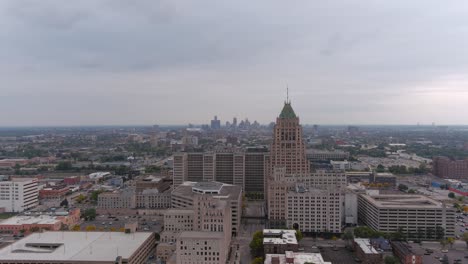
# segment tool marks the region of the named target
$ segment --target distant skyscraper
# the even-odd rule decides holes
[[[211,129],[212,129],[216,130],[221,128],[221,122],[222,121],[218,120],[217,115],[216,117],[215,115],[213,120],[211,120]]]
[[[235,117],[234,116],[232,124],[233,128],[236,128],[237,126],[237,118]]]

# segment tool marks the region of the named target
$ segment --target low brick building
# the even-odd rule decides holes
[[[394,255],[399,258],[400,262],[403,264],[423,264],[422,257],[422,255],[417,254],[409,247],[408,243],[404,242],[396,241],[392,241],[391,244],[393,251]]]
[[[356,253],[355,253],[357,257],[361,260],[363,264],[380,264],[383,262],[383,258],[382,254],[375,249],[371,244],[369,239],[365,238],[355,238],[353,242],[353,247]]]

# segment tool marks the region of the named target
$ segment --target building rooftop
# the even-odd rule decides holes
[[[86,263],[93,261],[115,261],[116,257],[120,256],[125,259],[130,258],[135,252],[153,233],[147,232],[140,232],[128,234],[121,232],[61,232],[54,232],[34,233],[0,250],[0,261],[30,261],[34,260],[45,261],[73,261]]]
[[[264,229],[263,232],[264,235],[263,244],[298,244],[296,237],[296,231],[294,230],[271,229],[270,229]]]
[[[355,244],[356,242],[365,254],[380,254],[371,244],[369,239],[365,238],[355,238],[354,240]]]
[[[44,225],[47,224],[54,224],[61,221],[54,216],[44,215],[33,216],[27,215],[23,215],[21,216],[14,216],[4,220],[0,222],[0,225],[21,225],[40,224]]]
[[[284,254],[267,254],[264,263],[267,264],[275,263],[271,260],[276,259],[280,262],[275,262],[281,264],[286,264],[286,258],[290,259],[291,258],[293,259],[293,263],[289,262],[287,263],[296,264],[303,264],[307,263],[322,264],[331,264],[333,263],[324,261],[320,253],[308,253],[296,252],[286,251],[286,253]]]
[[[436,201],[428,197],[420,195],[411,195],[401,194],[395,195],[391,194],[383,195],[375,195],[361,194],[361,198],[362,197],[375,206],[382,208],[391,208],[402,209],[406,208],[411,209],[425,209],[432,208],[437,209],[442,208],[442,203]]]
[[[242,187],[238,186],[216,182],[185,182],[179,186],[171,193],[174,195],[193,197],[197,193],[213,194],[213,197],[221,198],[238,199],[242,191]]]
[[[297,117],[292,107],[290,102],[285,102],[284,106],[281,112],[279,117],[281,118],[288,119],[295,118]]]

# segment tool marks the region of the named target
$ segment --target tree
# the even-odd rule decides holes
[[[397,259],[395,257],[391,256],[386,256],[384,259],[384,263],[387,264],[395,264],[399,263]]]
[[[417,231],[416,236],[418,241],[420,241],[424,239],[425,231],[424,233],[424,228],[420,226],[417,229]]]
[[[435,232],[436,236],[436,239],[440,239],[439,240],[444,238],[445,236],[445,231],[443,227],[439,225],[437,225],[436,228]]]
[[[351,230],[347,230],[342,236],[342,239],[346,241],[346,244],[349,248],[350,244],[350,240],[351,242],[354,238],[354,235],[352,231]]]
[[[65,198],[60,204],[61,207],[68,207],[69,203],[67,199]]]
[[[96,226],[92,225],[87,226],[85,227],[85,231],[89,231],[87,232],[92,231],[96,231]]]
[[[74,167],[72,167],[72,163],[69,161],[60,161],[57,165],[55,169],[58,170],[65,171],[70,170]]]
[[[297,229],[295,234],[296,238],[297,242],[298,241],[302,240],[303,236],[302,232],[298,229]]]
[[[417,192],[413,189],[409,189],[408,192],[410,194],[414,194]]]
[[[447,239],[447,243],[451,246],[449,247],[452,248],[455,241],[456,240],[452,237],[448,237]]]
[[[263,256],[263,233],[262,231],[258,231],[254,233],[253,238],[249,245],[252,256],[256,257],[260,257]]]
[[[402,191],[407,191],[408,190],[408,186],[404,184],[399,184],[398,187],[399,190]]]
[[[100,190],[95,190],[97,191],[93,191],[90,196],[90,200],[94,202],[92,203],[96,203],[98,199],[99,194],[103,192]]]
[[[82,217],[83,218],[86,220],[94,220],[96,217],[96,209],[94,208],[89,208],[87,209],[83,212]]]
[[[76,198],[76,202],[78,203],[82,203],[85,199],[86,201],[86,196],[82,194],[81,194]]]
[[[252,262],[252,264],[263,264],[264,262],[264,261],[263,257],[256,257]]]
[[[72,231],[80,231],[81,229],[80,225],[75,225],[72,227]]]
[[[462,235],[461,240],[465,241],[465,242],[468,249],[468,232],[466,232]]]
[[[385,235],[384,233],[380,232],[374,230],[369,227],[365,226],[361,226],[354,229],[354,236],[360,238],[377,238]]]
[[[159,233],[155,233],[155,237],[156,241],[160,241],[160,234]]]
[[[39,227],[35,226],[29,229],[29,231],[33,233],[35,232],[39,232],[40,231]]]
[[[403,227],[399,227],[397,232],[393,233],[393,239],[399,241],[400,241],[404,240],[405,232],[404,228]]]
[[[449,192],[448,197],[453,199],[454,197],[455,199],[455,194],[453,192]]]
[[[435,231],[433,227],[427,227],[426,230],[426,238],[428,239],[432,239],[433,237],[434,239]]]
[[[446,249],[445,248],[447,244],[447,240],[443,239],[442,239],[438,242],[440,242],[442,249]]]
[[[376,171],[380,173],[385,171],[385,167],[381,164],[380,163],[377,167]]]

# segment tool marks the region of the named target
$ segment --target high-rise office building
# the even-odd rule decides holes
[[[211,129],[216,130],[220,129],[221,127],[221,121],[216,117],[218,116],[214,116],[214,118],[215,119],[211,120]]]
[[[211,152],[174,153],[174,168],[173,172],[174,188],[186,181],[200,182],[203,181],[214,181],[241,186],[246,193],[264,193],[264,187],[265,160],[268,154],[268,150],[263,147],[249,148],[241,151],[235,150],[227,150]]]
[[[29,209],[36,207],[38,204],[38,198],[39,194],[38,189],[38,182],[36,178],[14,178],[9,181],[0,181],[0,209],[6,212],[22,212]]]
[[[289,100],[286,100],[283,108],[280,114],[277,118],[274,128],[273,136],[268,163],[266,169],[266,194],[268,214],[269,219],[272,224],[281,226],[286,224],[286,213],[287,201],[286,194],[294,188],[294,182],[287,182],[287,175],[310,175],[310,166],[306,157],[305,144],[302,135],[302,128]]]
[[[303,139],[303,131],[299,121],[299,117],[297,117],[291,105],[291,101],[286,101],[274,127],[273,137],[273,141],[270,152],[270,168],[281,167],[286,167],[286,174],[308,174],[310,170],[310,166],[306,156],[305,143]]]

